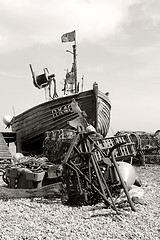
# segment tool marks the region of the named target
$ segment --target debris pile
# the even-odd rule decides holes
[[[42,156],[29,157],[25,157],[20,153],[14,158],[12,164],[6,167],[3,177],[4,182],[7,183],[8,187],[14,189],[41,189],[52,184],[53,188],[61,191],[62,199],[63,203],[71,205],[91,205],[103,202],[108,207],[110,207],[118,213],[116,200],[122,195],[122,190],[125,195],[130,208],[134,211],[136,211],[129,193],[130,186],[134,184],[138,181],[134,167],[131,165],[132,159],[135,155],[135,145],[128,134],[108,138],[104,138],[98,133],[97,133],[95,128],[86,121],[86,114],[79,107],[77,103],[73,99],[72,104],[72,108],[78,113],[78,117],[71,121],[69,121],[70,129],[63,129],[47,132],[43,144],[43,152]]]
[[[135,153],[124,150],[128,145],[124,142],[124,138],[120,137],[117,144],[111,144],[114,139],[107,139],[110,144],[108,148],[105,146],[102,147],[102,138],[95,138],[95,134],[93,132],[79,131],[74,131],[67,129],[69,130],[64,130],[47,133],[46,139],[44,141],[44,150],[45,156],[29,157],[20,156],[20,158],[15,160],[11,165],[7,166],[3,176],[5,182],[11,189],[33,189],[37,188],[41,189],[45,186],[56,183],[61,183],[62,202],[71,205],[91,205],[104,202],[107,207],[112,207],[118,214],[117,206],[118,202],[116,202],[121,195],[123,191],[132,210],[135,210],[133,203],[128,191],[131,185],[133,185],[136,181],[136,173],[133,166],[129,163],[116,160],[115,156],[118,156],[120,160],[124,156],[131,155]],[[130,142],[129,146],[134,145]],[[121,150],[121,158],[120,157],[120,148]],[[57,149],[53,147],[57,145]],[[104,141],[106,145],[107,140]]]
[[[9,188],[16,189],[16,188],[21,189],[29,189],[38,188],[59,181],[59,177],[63,176],[62,175],[61,170],[59,165],[56,165],[48,161],[49,160],[45,157],[23,157],[25,156],[21,157],[15,161],[15,158],[12,163],[12,164],[7,165],[3,174],[3,181],[7,184]]]

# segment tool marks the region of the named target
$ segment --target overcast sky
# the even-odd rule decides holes
[[[92,84],[96,81],[103,92],[109,92],[110,99],[112,104],[111,119],[111,128],[115,134],[118,130],[141,130],[149,132],[154,132],[160,128],[160,115],[159,111],[160,99],[160,10],[160,0],[154,0],[44,0],[0,0],[0,113],[0,131],[5,131],[5,126],[2,120],[4,115],[8,115],[18,114],[37,104],[42,103],[45,99],[44,91],[38,89],[33,86],[29,65],[31,63],[35,71],[39,74],[43,73],[43,68],[47,67],[51,73],[55,73],[57,81],[59,96],[63,87],[63,79],[66,73],[66,69],[71,67],[72,59],[72,55],[66,52],[67,49],[71,51],[73,43],[61,43],[61,36],[65,33],[76,30],[78,76],[79,82],[84,74],[84,89],[92,88]]]

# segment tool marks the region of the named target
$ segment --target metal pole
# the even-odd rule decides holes
[[[129,203],[132,210],[135,211],[136,211],[136,210],[131,199],[129,194],[128,191],[125,181],[124,181],[118,168],[118,164],[117,163],[114,156],[114,153],[111,153],[111,160],[116,170],[121,182],[123,188]]]

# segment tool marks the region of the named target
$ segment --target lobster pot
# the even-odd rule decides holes
[[[126,132],[122,131],[124,132],[119,132],[114,136],[118,137],[123,136],[125,134],[127,134],[130,138],[131,140],[135,145],[136,150],[142,150],[142,149],[150,146],[151,147],[157,147],[159,145],[158,140],[158,139],[155,134],[145,133],[147,132],[141,131],[136,131],[134,132],[130,131]]]
[[[143,147],[149,146],[154,147],[158,146],[158,139],[154,137],[156,136],[149,134],[142,134],[144,135],[139,135],[140,141],[140,147],[145,148]]]
[[[43,146],[43,151],[44,155],[48,158],[50,162],[52,162],[56,164],[60,164],[63,160],[67,152],[69,147],[72,140],[76,135],[76,133],[74,130],[68,129],[60,129],[62,130],[58,130],[47,132],[46,133],[46,138],[44,139]]]

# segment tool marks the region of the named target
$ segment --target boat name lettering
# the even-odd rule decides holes
[[[57,108],[52,110],[53,119],[54,118],[55,118],[61,115],[71,112],[73,112],[73,110],[71,106],[71,104],[70,104],[60,107]]]

